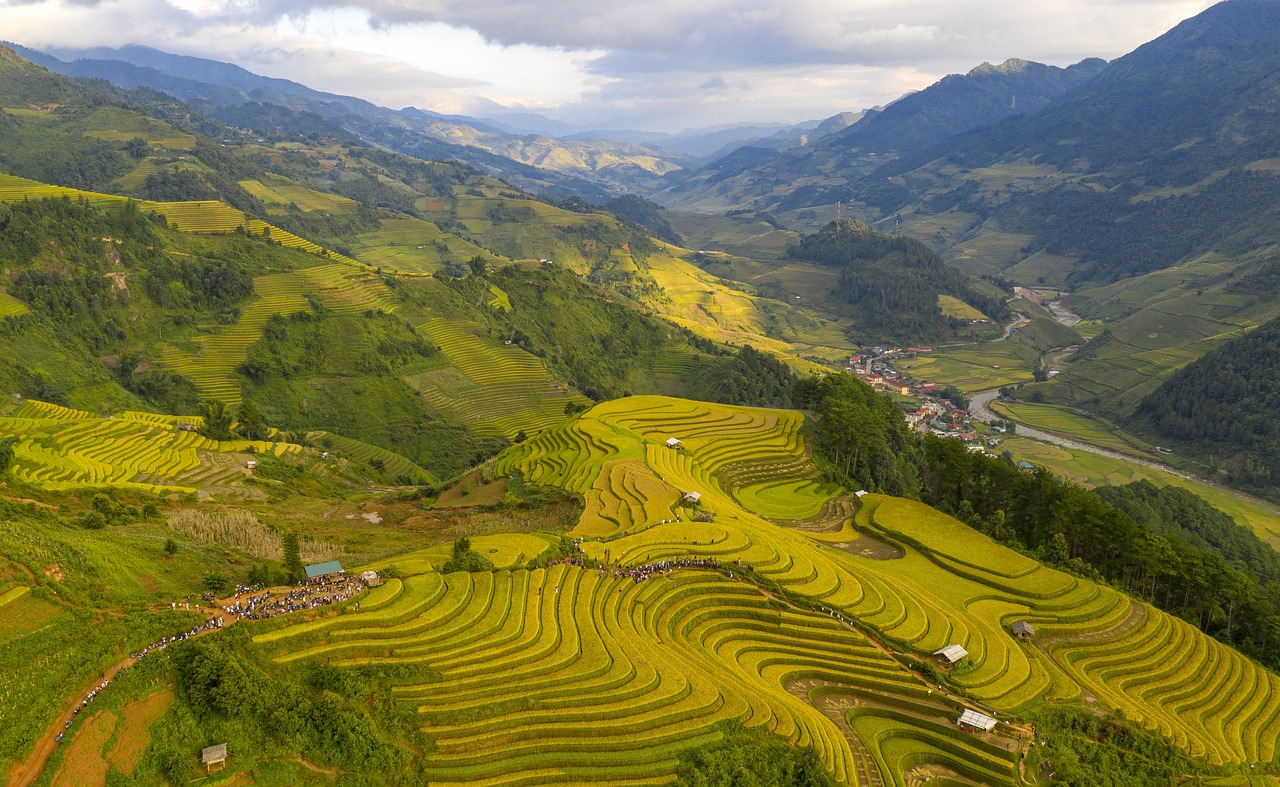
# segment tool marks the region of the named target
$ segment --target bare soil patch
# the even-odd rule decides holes
[[[124,723],[108,755],[108,760],[118,769],[128,775],[133,775],[138,763],[150,742],[150,728],[174,703],[174,691],[166,687],[144,699],[127,704],[123,709]]]
[[[862,533],[858,538],[850,542],[833,543],[829,545],[853,555],[875,560],[891,560],[904,558],[904,554],[902,550],[892,545],[868,535]]]
[[[118,718],[112,711],[100,711],[86,721],[75,736],[58,772],[52,781],[53,787],[82,787],[105,784],[109,767],[108,761],[102,755],[102,750],[116,725]]]

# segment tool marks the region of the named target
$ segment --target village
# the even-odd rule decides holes
[[[894,362],[901,359],[913,359],[921,353],[933,352],[930,346],[899,348],[876,346],[851,355],[844,367],[845,371],[871,386],[878,392],[890,395],[903,409],[906,422],[912,430],[964,442],[970,452],[993,455],[1011,426],[1003,423],[984,425],[972,416],[963,397],[953,389],[946,389],[932,382],[918,381],[895,367]]]

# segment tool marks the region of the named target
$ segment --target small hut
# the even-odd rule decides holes
[[[360,578],[367,587],[377,587],[384,584],[384,580],[375,571],[367,570],[361,573]]]
[[[227,758],[227,744],[223,743],[204,748],[201,753],[201,760],[208,772],[212,772],[216,770],[222,770],[225,766],[225,762]]]
[[[249,459],[245,461],[244,466],[248,469],[252,470],[256,468],[259,462],[255,459]]]
[[[1014,636],[1026,640],[1030,639],[1036,634],[1033,626],[1030,622],[1020,620],[1013,623],[1011,628]]]
[[[996,726],[997,720],[984,714],[969,709],[965,709],[957,720],[957,725],[962,728],[974,731],[989,732]]]
[[[678,449],[683,447],[683,443],[678,439],[673,437],[666,440],[666,445],[671,448]]]
[[[968,655],[968,651],[959,644],[951,644],[934,652],[933,655],[938,656],[945,662],[950,665],[954,665]]]
[[[701,494],[695,491],[684,492],[682,499],[684,501],[693,504],[697,504],[700,500]]]

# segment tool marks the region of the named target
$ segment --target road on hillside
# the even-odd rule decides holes
[[[1015,436],[1024,437],[1070,449],[1084,451],[1157,470],[1225,492],[1254,504],[1280,517],[1280,508],[1269,502],[1252,496],[1238,490],[1164,464],[1108,449],[1034,428],[1017,421]],[[969,396],[969,411],[974,418],[987,423],[1008,420],[990,408],[990,402],[999,397],[999,388],[974,393]]]
[[[10,787],[28,787],[42,776],[49,761],[58,747],[57,734],[71,729],[65,723],[76,718],[75,709],[82,706],[82,700],[90,691],[115,678],[119,672],[138,663],[138,659],[131,656],[113,665],[73,696],[63,712],[58,715],[54,723],[38,741],[31,755],[24,761],[15,762],[10,768],[6,776]],[[197,637],[222,629],[204,628],[192,636]],[[206,610],[206,620],[217,616],[217,610]],[[237,618],[232,616],[222,628],[235,624]],[[219,602],[219,609],[223,602]]]
[[[1015,313],[1015,320],[1006,326],[1001,340],[1007,340],[1015,330],[1029,323],[1030,319],[1021,313]]]

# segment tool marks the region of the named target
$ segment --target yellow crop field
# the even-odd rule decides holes
[[[178,422],[199,422],[196,418],[169,417],[129,412],[118,418],[99,418],[80,411],[29,399],[10,417],[0,417],[0,435],[17,437],[11,474],[21,481],[52,490],[100,487],[116,487],[154,493],[195,493],[198,488],[207,488],[211,454],[231,458],[242,481],[245,476],[240,468],[249,451],[279,455],[300,451],[299,445],[261,441],[211,441],[195,433],[177,429]],[[229,475],[220,473],[218,486],[226,488]]]
[[[564,383],[556,382],[540,359],[515,346],[495,346],[481,337],[482,327],[468,321],[436,318],[417,329],[439,346],[454,368],[428,371],[405,377],[406,381],[435,409],[467,423],[478,434],[491,434],[512,437],[521,431],[533,435],[565,420],[565,405],[589,401]]]

